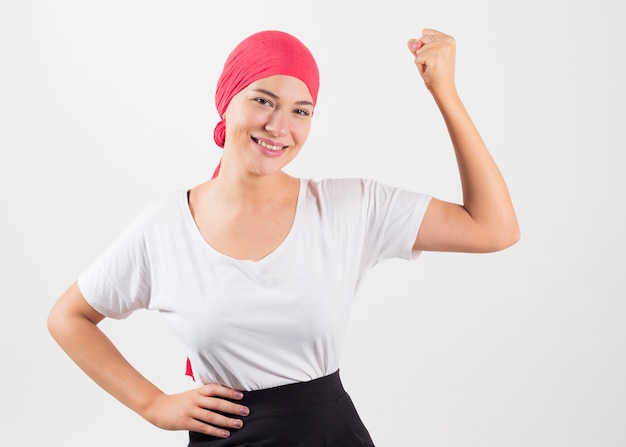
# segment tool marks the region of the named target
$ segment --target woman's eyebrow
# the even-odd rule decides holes
[[[267,90],[258,88],[259,89],[253,89],[252,91],[264,94],[276,100],[280,99],[279,96],[272,92]],[[305,101],[307,100],[303,101],[297,101],[296,104],[299,105],[306,105],[313,106],[313,103],[310,101]]]

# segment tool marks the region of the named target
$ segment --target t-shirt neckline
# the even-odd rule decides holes
[[[189,230],[200,245],[209,253],[215,257],[227,260],[232,263],[243,265],[257,265],[259,266],[268,262],[279,254],[289,242],[292,238],[299,225],[300,217],[304,206],[306,183],[305,179],[299,178],[299,188],[296,205],[296,209],[291,227],[285,237],[276,247],[263,257],[257,260],[249,259],[238,259],[221,252],[213,247],[204,237],[200,231],[191,212],[188,201],[188,190],[182,191],[181,198],[181,202],[183,209],[184,219],[189,226]]]

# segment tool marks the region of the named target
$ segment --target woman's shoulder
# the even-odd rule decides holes
[[[183,190],[177,190],[164,193],[161,194],[152,199],[144,208],[141,213],[147,216],[156,216],[162,214],[168,214],[175,210],[181,209],[182,205],[186,202],[186,196],[187,192]]]
[[[365,188],[367,188],[371,185],[377,183],[376,180],[364,178],[349,178],[329,178],[315,179],[311,178],[301,179],[309,190],[313,189],[326,192],[361,191]]]
[[[174,220],[179,220],[184,217],[184,213],[186,201],[186,191],[181,190],[164,193],[151,200],[136,216],[131,225],[136,229],[141,228],[145,229],[152,228],[156,228]]]
[[[305,195],[305,202],[317,209],[323,209],[327,211],[334,210],[340,210],[344,213],[354,212],[359,213],[364,204],[371,200],[373,187],[377,182],[373,180],[364,178],[324,178],[322,179],[302,179]]]
[[[369,178],[325,178],[320,180],[310,179],[304,180],[305,184],[305,188],[309,197],[314,197],[316,201],[331,203],[339,205],[351,205],[358,206],[358,204],[368,206],[373,203],[382,204],[392,204],[399,200],[403,202],[413,202],[420,203],[429,201],[431,196],[428,194],[416,192],[397,185],[393,185]]]
[[[344,178],[303,179],[302,179],[308,192],[316,195],[333,197],[331,196],[348,197],[354,198],[356,196],[362,197],[367,196],[385,195],[395,191],[401,191],[403,188],[383,183],[377,180],[369,178]]]

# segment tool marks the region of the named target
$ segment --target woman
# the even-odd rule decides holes
[[[258,32],[239,43],[227,60],[216,91],[216,105],[222,119],[215,129],[215,142],[224,149],[222,160],[212,179],[185,192],[169,195],[148,208],[79,278],[60,298],[49,314],[49,331],[72,359],[105,390],[153,424],[164,429],[190,431],[190,446],[374,446],[338,377],[339,355],[352,299],[364,272],[381,260],[393,257],[413,258],[421,251],[489,252],[504,249],[517,241],[520,232],[505,182],[458,97],[454,81],[455,39],[435,30],[425,30],[420,38],[407,42],[418,70],[443,115],[455,150],[463,189],[463,206],[366,180],[308,180],[291,177],[282,170],[298,154],[308,137],[320,80],[315,60],[306,47],[292,35],[275,31]],[[158,309],[186,346],[198,388],[174,395],[165,394],[130,365],[97,326],[104,317],[123,318],[139,308]]]

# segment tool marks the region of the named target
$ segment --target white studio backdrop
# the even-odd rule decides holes
[[[61,445],[65,447],[123,445],[186,446],[186,432],[161,432],[105,394],[64,355],[47,333],[46,316],[55,299],[142,208],[164,193],[193,186],[209,177],[221,154],[211,139],[217,116],[213,103],[214,86],[228,52],[245,36],[263,29],[278,29],[293,33],[312,49],[321,69],[321,88],[311,138],[289,172],[304,177],[369,177],[454,201],[461,200],[458,175],[443,123],[413,64],[405,42],[430,26],[457,38],[457,80],[461,96],[508,181],[522,229],[522,240],[510,250],[486,255],[425,253],[415,262],[388,261],[374,268],[361,286],[341,364],[344,383],[378,446],[523,446],[626,446],[626,308],[624,191],[626,99],[626,37],[617,0],[591,2],[462,0],[424,2],[162,1],[0,0],[0,294],[3,309],[0,330],[0,446]],[[169,393],[185,389],[183,350],[156,313],[139,312],[123,322],[105,321],[102,326],[139,370]]]

